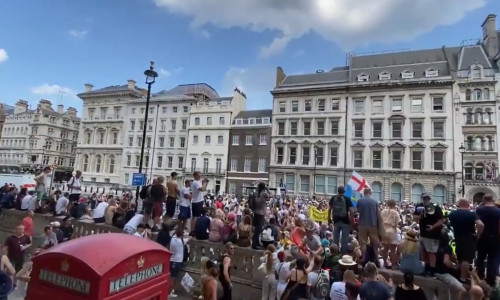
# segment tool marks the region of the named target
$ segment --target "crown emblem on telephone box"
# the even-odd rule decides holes
[[[68,260],[66,259],[64,259],[61,264],[61,269],[63,272],[67,272],[68,271],[70,266]]]
[[[143,267],[145,263],[145,259],[141,256],[138,260],[137,262],[137,266],[138,268],[142,268]]]

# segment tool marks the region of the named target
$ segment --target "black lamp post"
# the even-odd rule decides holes
[[[316,184],[316,177],[317,159],[317,144],[315,143],[313,144],[314,156],[314,161],[313,178],[313,194],[315,194]]]
[[[147,124],[148,120],[149,107],[151,92],[151,86],[155,83],[155,79],[158,77],[158,73],[154,69],[154,63],[155,62],[151,61],[149,69],[144,72],[146,79],[145,83],[148,85],[147,97],[146,102],[144,122],[142,140],[139,167],[138,173],[143,173],[143,164],[144,154],[146,139]],[[137,186],[136,191],[136,210],[137,208],[137,204],[139,196],[140,186]]]
[[[461,163],[462,177],[461,190],[461,194],[463,198],[465,194],[464,176],[465,178],[464,171],[464,153],[466,149],[465,148],[463,142],[459,148],[459,152],[461,153]]]

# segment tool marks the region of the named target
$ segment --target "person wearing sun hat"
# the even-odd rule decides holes
[[[410,229],[404,234],[404,238],[402,242],[399,246],[399,252],[401,253],[401,257],[399,269],[404,273],[410,273],[414,275],[420,275],[425,271],[420,260],[420,246],[416,230]]]

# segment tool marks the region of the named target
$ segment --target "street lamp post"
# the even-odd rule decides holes
[[[154,69],[154,63],[155,62],[151,61],[150,68],[144,72],[146,79],[145,83],[148,85],[147,97],[146,101],[145,114],[143,131],[140,157],[139,168],[138,173],[143,173],[143,164],[144,154],[146,139],[146,134],[148,118],[149,109],[149,105],[151,93],[151,87],[155,82],[156,77],[158,77],[158,73]],[[140,186],[137,186],[136,191],[136,210],[139,196]]]
[[[314,154],[314,161],[313,178],[313,194],[315,194],[316,184],[316,177],[317,159],[317,152],[318,148],[316,143],[313,144]]]
[[[464,181],[465,177],[464,172],[464,156],[465,148],[463,142],[459,148],[459,152],[461,153],[461,173],[462,177],[461,184],[461,194],[463,198],[465,194],[465,186]]]

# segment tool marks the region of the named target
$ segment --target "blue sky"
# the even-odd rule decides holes
[[[75,95],[83,90],[84,83],[91,83],[97,88],[125,83],[130,78],[143,85],[143,72],[149,65],[149,60],[154,60],[160,76],[153,87],[154,91],[172,88],[178,84],[204,82],[210,84],[223,96],[230,95],[235,86],[242,88],[248,96],[248,109],[271,108],[272,98],[269,92],[274,85],[276,67],[281,65],[287,74],[303,73],[345,65],[345,51],[360,53],[398,49],[417,49],[459,45],[463,40],[481,37],[481,24],[487,14],[500,12],[500,0],[287,0],[49,0],[0,1],[0,102],[12,104],[19,99],[26,99],[34,106],[40,98],[50,99],[54,105],[63,104],[81,108],[81,102]]]

